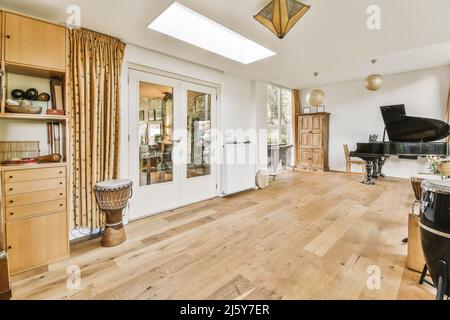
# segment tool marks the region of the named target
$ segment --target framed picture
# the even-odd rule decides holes
[[[148,121],[151,122],[156,120],[155,118],[155,114],[156,114],[155,110],[149,110],[148,115]]]
[[[195,98],[195,106],[194,111],[195,113],[205,111],[206,101],[206,96],[204,95],[200,95]]]
[[[150,123],[149,122],[148,129],[148,133],[149,137],[155,137],[162,134],[162,123],[158,121]]]
[[[163,120],[162,119],[162,112],[161,108],[159,108],[155,110],[155,121]]]
[[[326,108],[325,106],[321,106],[317,108],[317,112],[325,112]]]
[[[140,110],[139,113],[139,121],[143,122],[144,120],[145,122],[145,110]]]
[[[306,114],[312,113],[311,112],[311,108],[310,107],[306,107],[303,109],[303,113]]]

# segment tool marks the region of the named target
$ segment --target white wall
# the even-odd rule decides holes
[[[247,130],[257,128],[257,115],[263,108],[265,117],[266,99],[266,89],[262,89],[263,83],[241,78],[215,70],[155,52],[131,45],[128,45],[125,53],[124,66],[122,80],[122,116],[121,131],[122,135],[121,152],[121,175],[126,178],[128,174],[128,71],[128,64],[136,64],[183,76],[213,83],[220,86],[220,99],[219,103],[220,113],[220,120],[219,129],[226,131],[228,129],[238,129]],[[256,139],[255,143],[260,140],[264,143],[264,139]],[[262,159],[261,162],[266,163],[267,159]],[[266,148],[266,145],[262,144],[261,147]]]
[[[345,161],[343,151],[343,144],[348,144],[351,150],[356,149],[356,142],[367,142],[370,134],[377,133],[382,140],[384,125],[380,110],[380,106],[399,104],[406,104],[407,115],[439,119],[444,119],[450,80],[450,66],[414,72],[386,76],[384,85],[380,91],[372,92],[365,89],[363,85],[363,80],[350,82],[322,87],[326,94],[325,104],[328,112],[332,113],[330,128],[330,170],[345,171]],[[408,178],[413,175],[426,170],[425,159],[407,160],[391,157],[386,163],[384,171],[387,176]],[[306,107],[305,97],[309,89],[304,89],[301,94],[302,105]]]

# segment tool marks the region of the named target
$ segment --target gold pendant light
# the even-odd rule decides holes
[[[317,89],[313,89],[307,94],[306,98],[306,102],[307,102],[309,106],[317,108],[321,106],[325,98],[325,94],[323,90],[319,89],[315,88]],[[315,78],[317,79],[318,73],[314,73]]]
[[[268,5],[253,17],[260,22],[280,38],[283,39],[286,35],[311,7],[295,0],[273,0]]]
[[[382,86],[384,82],[384,80],[382,76],[378,74],[371,74],[373,75],[369,75],[365,80],[364,84],[366,88],[367,89],[371,91],[375,91],[379,90]],[[377,62],[375,59],[370,62],[373,64],[374,67]]]

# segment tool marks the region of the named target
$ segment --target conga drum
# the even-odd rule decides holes
[[[437,299],[443,299],[445,295],[450,296],[450,201],[450,180],[428,180],[422,183],[421,215],[420,224],[422,245],[424,252],[426,263],[434,284],[437,289]]]
[[[97,183],[94,189],[99,207],[105,214],[105,228],[101,242],[104,247],[114,247],[126,241],[126,235],[123,223],[122,215],[123,211],[127,206],[129,200],[132,196],[132,181],[128,180],[113,180]]]

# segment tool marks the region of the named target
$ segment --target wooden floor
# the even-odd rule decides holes
[[[406,245],[401,242],[407,235],[407,214],[414,197],[409,182],[405,180],[380,180],[375,187],[359,184],[359,176],[348,177],[338,173],[298,173],[286,172],[266,190],[245,192],[236,196],[211,200],[132,223],[127,227],[128,241],[119,247],[110,249],[102,248],[96,239],[73,247],[70,259],[13,278],[13,294],[15,299],[433,299],[433,291],[430,287],[417,285],[419,275],[405,268]],[[81,269],[81,289],[67,289],[67,268],[74,265]],[[381,269],[381,289],[368,290],[367,282],[371,265]]]

